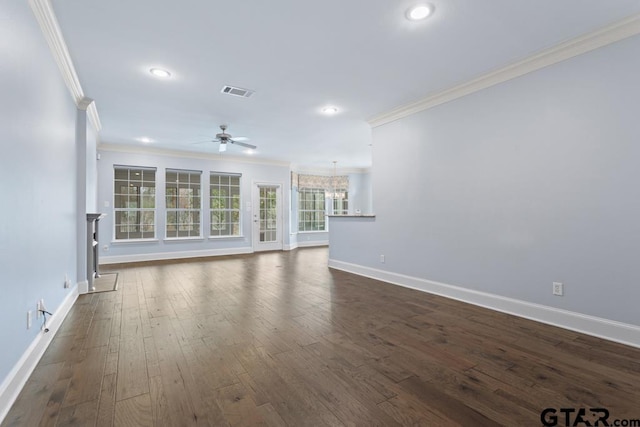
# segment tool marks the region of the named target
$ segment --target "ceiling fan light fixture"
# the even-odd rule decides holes
[[[421,3],[423,4],[418,4],[411,7],[406,11],[406,18],[412,21],[416,21],[425,19],[433,14],[435,7],[431,4],[427,4]]]
[[[171,73],[168,71],[164,69],[158,68],[151,68],[149,71],[153,76],[166,79],[171,77]]]

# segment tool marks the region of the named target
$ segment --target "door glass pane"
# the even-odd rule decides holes
[[[276,201],[277,187],[260,187],[260,213],[259,218],[261,219],[259,223],[260,225],[260,232],[259,234],[260,242],[277,242],[277,223],[276,219],[277,215],[277,205]]]

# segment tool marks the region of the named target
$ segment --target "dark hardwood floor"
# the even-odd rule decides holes
[[[80,296],[2,425],[23,426],[53,425],[62,426],[191,426],[261,425],[316,426],[329,425],[512,426],[542,426],[540,414],[544,408],[606,408],[611,419],[640,419],[640,350],[423,293],[328,269],[326,247],[240,256],[116,266],[120,274],[118,291]],[[558,412],[558,425],[565,425],[565,413]],[[589,410],[584,418],[595,420]]]

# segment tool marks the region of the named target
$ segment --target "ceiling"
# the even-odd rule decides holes
[[[519,60],[541,50],[640,12],[638,0],[595,1],[591,0],[490,0],[431,0],[436,12],[424,21],[407,21],[404,11],[417,1],[393,0],[325,0],[318,2],[295,0],[189,0],[185,1],[145,0],[127,1],[51,0],[85,94],[95,100],[103,127],[100,142],[195,152],[218,153],[218,143],[194,144],[214,137],[221,123],[229,124],[228,133],[249,138],[258,148],[251,157],[286,161],[303,168],[331,168],[334,159],[340,167],[363,168],[371,165],[371,129],[366,120],[406,103],[415,101]],[[256,91],[251,98],[239,98],[220,93],[225,84]],[[170,79],[159,79],[148,73],[151,67],[167,68],[172,74]],[[249,156],[242,147],[232,146],[223,156]],[[328,105],[335,105],[340,111],[332,116],[322,115],[321,108]],[[153,138],[153,143],[139,142],[140,137]],[[402,141],[391,141],[401,149]]]

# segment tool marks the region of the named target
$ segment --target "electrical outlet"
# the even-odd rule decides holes
[[[39,311],[46,311],[46,306],[45,308],[44,300],[42,299],[40,299],[37,304],[37,307]]]
[[[103,245],[103,251],[108,252],[109,250],[109,246],[107,245]]]
[[[30,329],[32,325],[32,311],[30,310],[28,311],[27,312],[27,329]]]
[[[553,295],[559,296],[563,296],[564,294],[563,283],[559,282],[553,282]]]
[[[385,255],[380,255],[380,261],[381,263],[385,263]]]

